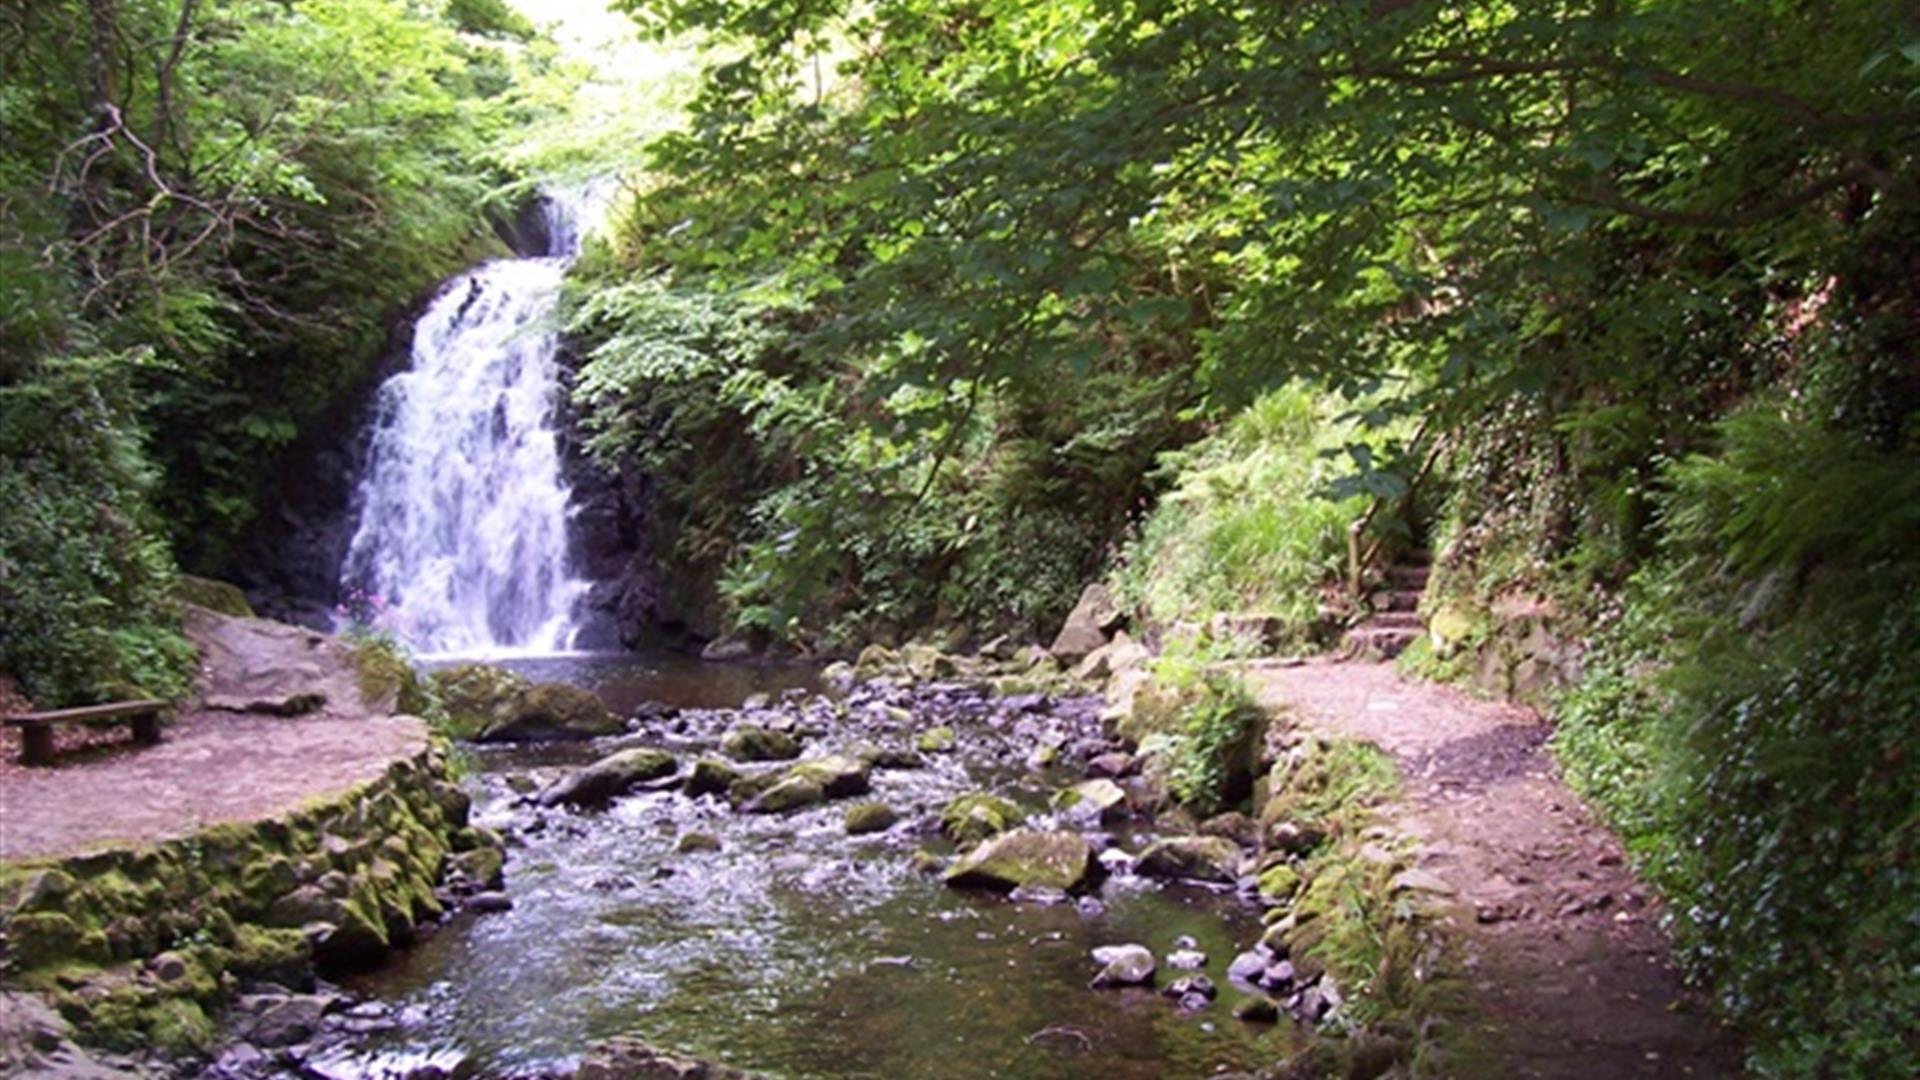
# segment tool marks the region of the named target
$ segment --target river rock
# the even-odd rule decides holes
[[[468,663],[433,671],[427,679],[446,711],[450,731],[456,738],[475,739],[487,730],[505,725],[509,720],[514,702],[532,685],[526,678],[508,670],[484,663]]]
[[[825,791],[818,781],[805,777],[790,776],[780,780],[746,802],[742,808],[746,813],[784,813],[819,804],[826,799]]]
[[[712,758],[700,758],[694,764],[683,789],[690,798],[710,794],[726,794],[740,777],[740,773],[725,762]]]
[[[1111,820],[1125,816],[1127,809],[1127,794],[1110,779],[1101,778],[1089,780],[1057,793],[1053,801],[1055,808],[1077,815],[1085,815],[1096,820]]]
[[[475,738],[482,742],[528,742],[584,740],[620,733],[625,729],[624,721],[615,715],[590,691],[562,683],[539,683],[528,687],[516,696],[507,708],[504,720],[488,727]]]
[[[1209,1002],[1217,997],[1218,991],[1216,984],[1205,974],[1195,974],[1176,979],[1161,991],[1164,995],[1178,999],[1183,999],[1189,995],[1198,995]]]
[[[573,1080],[753,1080],[752,1075],[726,1066],[664,1054],[634,1036],[618,1036],[592,1045],[573,1074]]]
[[[1152,656],[1145,647],[1132,641],[1123,631],[1115,634],[1112,640],[1088,653],[1072,670],[1072,678],[1088,682],[1100,682],[1115,673],[1137,668]]]
[[[467,908],[477,914],[493,914],[511,911],[515,903],[506,893],[498,891],[484,891],[474,895],[466,901]]]
[[[1220,837],[1231,840],[1243,848],[1253,848],[1259,843],[1260,831],[1258,823],[1245,814],[1235,811],[1229,811],[1207,819],[1199,825],[1198,830],[1202,835]]]
[[[1150,950],[1138,943],[1097,948],[1093,950],[1093,960],[1102,965],[1089,984],[1094,988],[1122,987],[1151,984],[1156,968],[1155,958]]]
[[[1106,585],[1095,583],[1087,586],[1049,648],[1051,655],[1063,663],[1077,663],[1107,643],[1108,631],[1119,625],[1122,615]]]
[[[886,831],[898,821],[898,815],[889,805],[877,802],[865,802],[849,807],[843,817],[844,828],[849,835],[861,835]]]
[[[867,793],[870,789],[870,771],[866,764],[849,756],[835,754],[798,762],[787,769],[785,775],[788,780],[798,779],[810,781],[819,785],[825,798],[834,799],[853,797]]]
[[[1115,779],[1128,775],[1134,769],[1135,761],[1132,755],[1122,751],[1110,751],[1097,755],[1088,761],[1086,771],[1088,776],[1097,778],[1101,777]]]
[[[957,843],[962,845],[976,843],[1014,827],[1024,820],[1025,815],[1016,804],[1000,797],[985,793],[969,793],[951,799],[941,813],[941,831]]]
[[[722,749],[728,756],[740,761],[769,761],[790,760],[800,755],[800,744],[791,734],[754,725],[740,725],[727,733],[722,742]]]
[[[586,808],[600,807],[640,784],[670,776],[678,766],[670,753],[653,748],[635,748],[613,754],[559,780],[542,792],[538,799],[541,805],[550,807],[564,804]]]
[[[936,726],[921,733],[916,741],[917,748],[924,753],[943,753],[952,751],[956,744],[956,736],[953,728],[946,726]]]
[[[284,997],[243,999],[240,1011],[252,1013],[238,1027],[240,1037],[259,1047],[272,1048],[289,1046],[306,1041],[319,1031],[325,1014],[334,1002],[332,998],[316,995],[291,995]]]
[[[987,839],[957,861],[944,877],[948,884],[957,887],[981,887],[1006,892],[1020,887],[1049,888],[1072,891],[1087,883],[1096,868],[1091,845],[1079,834],[1021,828]]]
[[[445,863],[445,875],[450,883],[470,889],[500,888],[504,880],[504,853],[499,846],[487,845],[448,856]]]
[[[1325,840],[1325,832],[1317,825],[1286,820],[1272,822],[1268,825],[1262,838],[1264,849],[1302,857],[1309,854]]]
[[[1238,954],[1230,964],[1227,973],[1229,978],[1255,985],[1270,964],[1268,958],[1256,952],[1249,951]]]
[[[1167,965],[1171,968],[1182,970],[1198,970],[1204,968],[1208,959],[1205,953],[1193,948],[1178,948],[1167,956]]]
[[[682,854],[708,853],[720,851],[722,847],[721,841],[713,834],[702,832],[688,832],[681,836],[676,845],[676,852]]]
[[[1148,847],[1141,855],[1136,865],[1136,872],[1144,876],[1168,879],[1186,879],[1231,884],[1236,881],[1242,856],[1238,845],[1224,837],[1184,836],[1160,840]]]

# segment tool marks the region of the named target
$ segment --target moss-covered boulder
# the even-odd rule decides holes
[[[891,650],[879,644],[872,644],[865,647],[858,656],[854,665],[854,676],[861,681],[873,680],[888,673],[900,665],[899,657]]]
[[[849,807],[843,816],[843,825],[848,835],[863,835],[887,831],[898,821],[898,816],[891,806],[880,802],[862,802]]]
[[[735,726],[724,737],[721,744],[722,751],[735,760],[752,762],[790,760],[799,756],[801,749],[799,742],[791,734],[754,725]]]
[[[820,786],[826,798],[832,799],[847,798],[865,794],[870,790],[870,773],[866,764],[853,757],[835,754],[798,762],[786,771],[787,778],[808,780]]]
[[[1017,805],[1006,799],[986,793],[969,793],[953,798],[943,809],[941,816],[941,831],[955,842],[963,845],[976,843],[1009,830],[1025,820],[1026,815]]]
[[[433,671],[427,679],[445,710],[450,734],[458,738],[472,740],[492,728],[505,725],[510,718],[514,703],[531,685],[526,678],[507,670],[490,664],[468,663]]]
[[[953,751],[956,746],[956,735],[953,728],[943,725],[927,729],[918,736],[916,743],[918,749],[924,753],[943,753]]]
[[[1125,791],[1111,779],[1095,778],[1058,792],[1053,799],[1053,805],[1059,810],[1100,820],[1110,820],[1124,817],[1127,812],[1127,797]]]
[[[529,742],[583,740],[616,734],[624,730],[624,723],[610,712],[597,696],[587,690],[561,683],[540,683],[529,686],[515,697],[508,708],[505,720],[486,729],[476,738],[483,742]]]
[[[1276,904],[1285,904],[1292,900],[1300,888],[1302,880],[1297,869],[1290,863],[1283,862],[1270,865],[1258,875],[1258,892],[1263,899]]]
[[[1010,891],[1020,888],[1071,891],[1090,883],[1097,866],[1091,844],[1077,833],[1019,829],[988,839],[960,859],[946,873],[945,880],[950,886]]]
[[[696,760],[683,787],[684,792],[690,797],[712,794],[726,794],[740,777],[740,773],[726,762],[713,758],[703,758]]]
[[[1231,884],[1237,881],[1243,854],[1238,845],[1227,838],[1210,836],[1184,836],[1163,839],[1149,846],[1141,855],[1136,865],[1137,872],[1144,876],[1171,879],[1186,879]]]
[[[742,808],[746,813],[784,813],[806,808],[825,801],[826,795],[819,781],[803,776],[789,776],[779,780],[747,801]]]
[[[671,753],[653,748],[633,748],[607,756],[557,781],[540,794],[538,802],[545,806],[567,805],[585,808],[598,808],[641,784],[670,776],[677,770],[677,764]]]
[[[175,598],[183,603],[191,604],[235,618],[255,618],[255,613],[242,590],[227,582],[183,574],[177,577],[173,590]]]

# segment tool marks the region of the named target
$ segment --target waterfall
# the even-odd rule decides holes
[[[568,650],[575,631],[575,611],[589,584],[575,575],[569,537],[570,491],[562,467],[557,429],[558,337],[553,318],[565,269],[578,254],[586,216],[601,200],[592,189],[547,200],[548,255],[487,262],[448,281],[419,318],[406,369],[388,379],[378,392],[366,465],[357,493],[358,521],[342,571],[342,592],[349,597],[350,617],[388,631],[422,653],[471,655],[538,654]]]

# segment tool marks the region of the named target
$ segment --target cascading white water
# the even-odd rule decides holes
[[[586,214],[598,200],[589,191],[547,201],[549,256],[491,261],[449,281],[415,325],[409,366],[380,387],[367,465],[358,491],[359,521],[342,571],[343,590],[374,612],[374,621],[423,653],[464,655],[541,654],[567,650],[575,631],[575,610],[588,586],[572,569],[568,529],[570,489],[563,475],[556,422],[558,336],[552,319],[566,267],[578,253]]]

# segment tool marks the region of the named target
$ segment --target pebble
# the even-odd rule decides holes
[[[1183,947],[1169,954],[1166,959],[1167,965],[1171,968],[1185,970],[1197,970],[1205,967],[1208,958],[1206,954],[1190,947]]]

